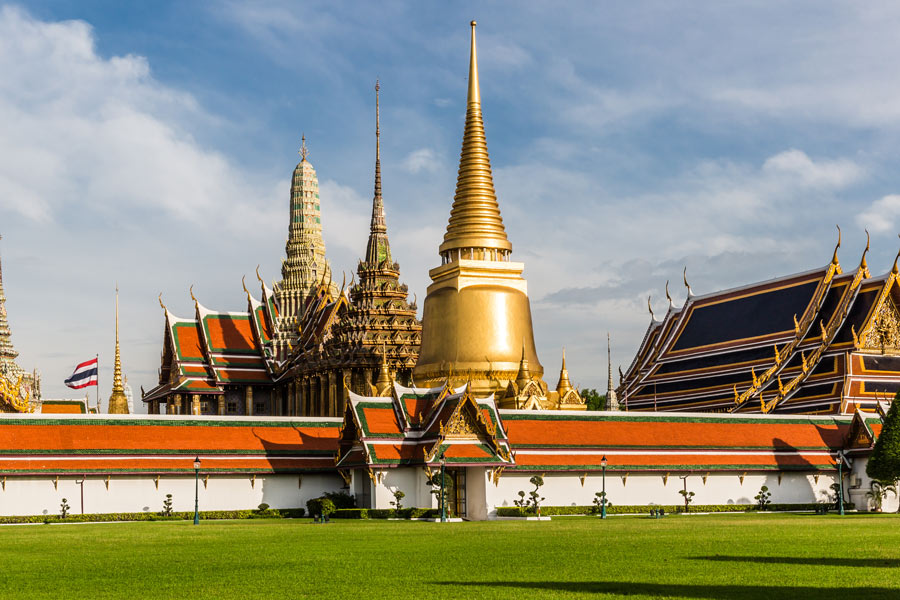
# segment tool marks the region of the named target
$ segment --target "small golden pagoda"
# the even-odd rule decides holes
[[[115,346],[115,354],[114,369],[112,393],[109,399],[108,410],[108,414],[129,414],[128,401],[124,389],[121,362],[119,338],[119,316],[118,287],[116,290],[116,308],[115,317],[116,321],[115,330],[116,339]]]
[[[421,351],[412,376],[417,384],[428,387],[440,386],[448,378],[470,382],[473,392],[479,395],[495,392],[500,396],[516,381],[522,364],[529,380],[546,396],[548,389],[542,378],[544,370],[536,353],[526,280],[522,277],[524,264],[510,261],[512,246],[507,237],[494,188],[483,122],[478,74],[475,31],[476,22],[472,20],[467,112],[455,195],[443,243],[438,247],[442,265],[429,271],[433,283],[428,287],[424,307]]]

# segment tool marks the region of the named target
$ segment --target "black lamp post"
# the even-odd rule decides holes
[[[839,473],[839,497],[838,501],[839,513],[842,517],[844,515],[843,490],[842,465],[843,465],[844,453],[842,449],[837,452],[838,467]]]
[[[606,504],[607,502],[605,488],[605,473],[608,462],[605,455],[601,458],[602,478],[602,487],[601,510],[601,519],[605,519],[607,515],[606,514]]]
[[[199,525],[199,473],[201,462],[198,455],[194,460],[193,464],[195,471],[195,500],[194,525]]]
[[[442,523],[447,521],[446,503],[445,488],[445,459],[442,453],[441,460],[441,497],[440,501],[441,505],[441,521]]]

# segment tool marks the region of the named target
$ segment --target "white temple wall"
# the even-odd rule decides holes
[[[813,473],[783,473],[779,484],[778,474],[747,474],[741,483],[740,473],[709,473],[705,483],[701,474],[690,474],[687,478],[687,489],[695,493],[691,504],[752,504],[762,485],[768,486],[772,503],[809,503],[825,501],[830,493],[830,486],[837,481],[836,475],[820,474],[817,481]],[[670,473],[666,480],[663,474],[629,473],[627,478],[618,473],[606,475],[607,498],[613,505],[682,505],[684,500],[680,492],[685,484],[678,473]],[[544,486],[539,489],[545,506],[592,505],[596,493],[602,490],[602,475],[588,474],[582,486],[581,473],[546,473],[544,477]],[[513,506],[520,490],[526,492],[526,498],[535,487],[528,481],[535,473],[515,473],[503,472],[497,485],[488,482],[485,495],[488,513],[492,517],[496,515],[496,507]]]
[[[397,490],[403,491],[405,496],[401,502],[404,507],[430,507],[433,497],[430,493],[430,488],[426,483],[424,469],[411,467],[387,469],[382,471],[376,471],[376,477],[380,478],[380,483],[375,487],[374,500],[371,508],[382,509],[391,509],[395,507],[390,504],[395,501],[393,493]]]
[[[337,474],[274,475],[240,476],[210,475],[205,487],[202,471],[199,486],[199,507],[201,511],[256,509],[260,503],[269,504],[271,508],[305,508],[307,500],[328,492],[341,490],[343,482]],[[84,513],[161,512],[166,494],[172,493],[174,511],[194,511],[194,476],[161,476],[157,487],[154,476],[111,476],[107,489],[106,477],[88,476],[84,484]],[[59,515],[61,500],[66,497],[72,514],[82,513],[80,477],[59,477],[58,482],[54,487],[55,477],[6,477],[5,489],[0,488],[0,515]]]
[[[872,480],[866,473],[867,457],[854,459],[848,476],[845,477],[846,499],[849,495],[849,499],[860,510],[874,510],[874,501],[865,495],[872,489]],[[897,512],[900,507],[900,501],[895,494],[890,494],[882,502],[882,512]]]

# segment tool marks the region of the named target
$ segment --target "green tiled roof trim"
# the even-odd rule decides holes
[[[333,456],[336,450],[285,450],[209,449],[200,448],[196,449],[185,448],[183,449],[36,449],[18,449],[0,450],[0,457],[14,455],[46,455],[59,456],[80,455],[91,456],[114,455],[183,455],[187,457],[199,454],[206,455],[257,455],[271,457],[278,457]]]
[[[369,428],[365,415],[364,409],[369,408],[385,410],[390,410],[392,415],[394,414],[393,403],[389,402],[361,402],[356,405],[356,415],[359,420],[366,438],[377,438],[382,439],[393,438],[402,439],[403,433],[372,433]]]
[[[209,341],[211,338],[208,326],[208,320],[212,318],[217,319],[228,319],[238,321],[249,321],[250,319],[249,315],[228,315],[224,316],[220,315],[208,315],[203,318],[203,326],[209,348],[212,352],[223,353],[246,354],[257,354],[258,352],[255,348],[251,349],[239,349],[219,347],[214,347]]]
[[[242,427],[331,428],[339,429],[343,422],[339,419],[326,422],[286,421],[279,422],[271,421],[217,421],[200,419],[192,420],[186,419],[182,420],[154,419],[141,420],[133,419],[93,419],[89,418],[55,419],[0,418],[0,426],[7,425],[108,425],[147,426],[179,426]]]
[[[182,354],[182,350],[178,341],[179,338],[176,331],[180,328],[185,328],[196,329],[196,323],[192,322],[188,323],[178,322],[172,325],[172,331],[176,353],[180,361],[205,364],[205,359],[203,356],[199,357],[187,357]]]
[[[26,474],[38,474],[42,475],[58,473],[86,474],[97,473],[103,474],[110,473],[187,473],[192,475],[196,472],[192,467],[183,469],[172,468],[154,469],[137,468],[133,469],[48,469],[44,470],[26,469],[4,469],[3,474],[17,473]],[[228,468],[204,468],[200,470],[200,474],[215,473],[262,473],[271,474],[317,472],[327,472],[335,470],[333,466],[327,467],[289,468],[280,469]]]
[[[834,417],[813,419],[800,417],[796,418],[737,417],[729,418],[701,417],[668,416],[652,415],[645,416],[617,415],[568,414],[564,415],[556,414],[549,414],[538,411],[526,414],[518,413],[507,413],[501,411],[501,418],[505,421],[523,420],[536,421],[593,421],[616,422],[655,422],[688,423],[758,424],[775,425],[825,425],[829,424],[842,425],[849,425],[853,417]]]
[[[548,449],[569,448],[582,450],[595,448],[600,449],[655,449],[678,450],[682,449],[691,450],[720,450],[724,452],[731,450],[770,450],[823,451],[827,451],[830,447],[824,443],[819,446],[785,446],[781,448],[774,447],[770,444],[755,446],[733,446],[713,445],[681,445],[647,444],[617,445],[597,443],[585,444],[518,444],[510,443],[510,447],[514,449]]]
[[[769,466],[753,465],[721,465],[682,465],[678,464],[649,466],[645,465],[617,465],[614,469],[607,466],[606,470],[607,476],[618,475],[639,471],[668,472],[674,474],[687,472],[699,476],[706,472],[734,471],[739,472],[766,472],[789,471],[810,472],[837,471],[837,466],[826,463],[819,465],[812,464],[806,465],[773,465]],[[507,470],[514,471],[540,472],[547,471],[568,471],[577,472],[592,471],[603,472],[601,464],[591,465],[525,465],[511,464]]]

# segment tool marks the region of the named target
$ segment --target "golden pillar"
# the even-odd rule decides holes
[[[541,378],[543,370],[535,349],[527,284],[522,275],[524,264],[509,261],[512,245],[507,238],[493,183],[481,109],[474,20],[471,32],[471,47],[466,120],[455,195],[443,243],[439,247],[442,265],[428,272],[433,282],[428,288],[424,306],[421,351],[412,375],[416,383],[425,386],[439,385],[450,375],[457,385],[471,378],[473,390],[480,394],[500,391],[515,377],[523,350],[534,374],[546,392],[546,387]]]
[[[253,390],[252,386],[247,386],[245,389],[245,414],[248,416],[253,416],[254,412],[253,399]]]
[[[191,397],[191,415],[200,415],[201,413],[200,396],[197,394],[193,394]]]

